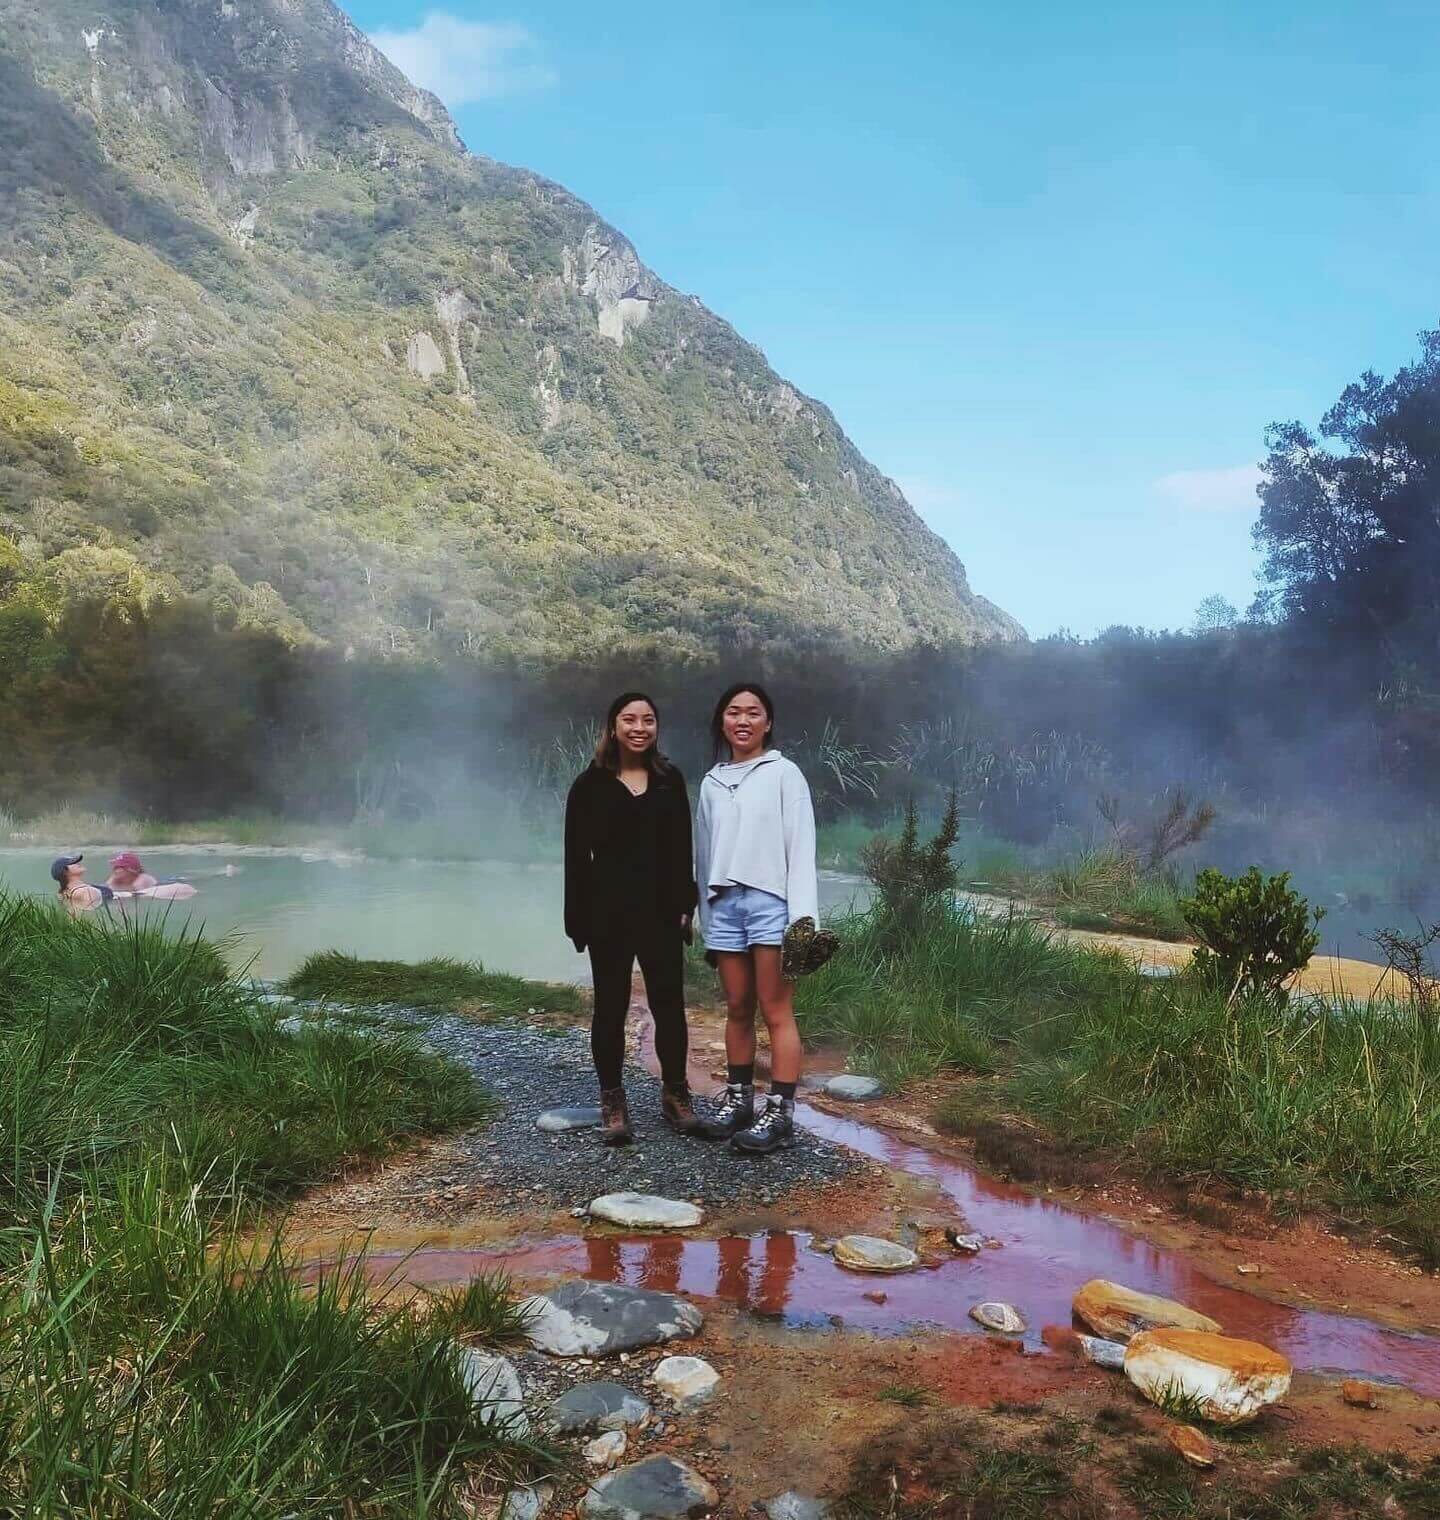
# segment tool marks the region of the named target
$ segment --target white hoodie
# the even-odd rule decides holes
[[[707,926],[714,899],[726,886],[741,885],[768,892],[787,901],[789,924],[807,915],[819,922],[815,827],[810,790],[800,769],[772,748],[750,762],[717,764],[702,778],[696,818],[696,879],[699,885],[701,927]]]

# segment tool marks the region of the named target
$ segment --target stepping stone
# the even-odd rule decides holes
[[[585,1495],[579,1511],[590,1520],[695,1520],[713,1510],[719,1503],[719,1494],[703,1477],[678,1460],[664,1456],[654,1457],[607,1475],[596,1482]]]
[[[535,1123],[537,1130],[547,1133],[561,1133],[598,1127],[602,1113],[598,1107],[562,1107],[545,1110],[537,1116]]]
[[[503,1426],[507,1433],[519,1436],[528,1435],[529,1421],[523,1403],[523,1392],[517,1370],[507,1358],[467,1347],[462,1347],[460,1364],[463,1381],[474,1403],[479,1407],[482,1424]]]
[[[624,1457],[628,1444],[624,1431],[610,1431],[599,1436],[587,1443],[583,1449],[583,1455],[587,1463],[591,1466],[607,1470],[614,1467]]]
[[[920,1265],[920,1257],[909,1248],[881,1238],[861,1235],[848,1235],[835,1242],[833,1250],[834,1260],[840,1265],[854,1271],[877,1273],[892,1273],[912,1270]]]
[[[1072,1305],[1074,1314],[1100,1336],[1124,1343],[1141,1331],[1170,1327],[1217,1333],[1222,1329],[1217,1322],[1177,1302],[1137,1291],[1103,1279],[1089,1281],[1076,1293]]]
[[[770,1520],[826,1520],[830,1507],[827,1501],[791,1490],[764,1502],[763,1508]]]
[[[703,1314],[694,1304],[673,1295],[619,1285],[571,1279],[550,1292],[525,1299],[520,1307],[527,1316],[527,1336],[534,1347],[560,1357],[602,1357],[697,1334],[703,1324]]]
[[[651,1413],[649,1403],[624,1385],[614,1382],[595,1382],[577,1385],[555,1399],[547,1411],[545,1423],[554,1433],[576,1435],[628,1429],[641,1425]]]
[[[1001,1302],[987,1301],[975,1305],[968,1311],[970,1317],[986,1328],[1007,1334],[1021,1334],[1028,1328],[1026,1319],[1014,1306]]]
[[[701,1358],[685,1356],[672,1356],[664,1359],[655,1367],[652,1377],[658,1391],[684,1409],[693,1408],[709,1400],[720,1383],[719,1373],[710,1364]]]
[[[883,1083],[872,1077],[854,1074],[845,1074],[832,1077],[825,1082],[821,1090],[826,1095],[842,1101],[864,1101],[880,1097],[884,1091]]]
[[[1136,1334],[1126,1348],[1124,1374],[1148,1399],[1164,1407],[1174,1401],[1186,1401],[1202,1418],[1224,1426],[1248,1422],[1289,1390],[1292,1373],[1291,1363],[1284,1357],[1261,1344],[1206,1332],[1173,1328],[1163,1328]]]
[[[697,1227],[703,1220],[703,1211],[692,1203],[632,1192],[623,1192],[606,1195],[592,1202],[589,1209],[591,1217],[629,1228],[646,1229],[683,1229]]]

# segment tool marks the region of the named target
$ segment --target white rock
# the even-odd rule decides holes
[[[589,1210],[591,1217],[630,1228],[686,1229],[698,1226],[703,1220],[703,1211],[692,1203],[632,1192],[623,1192],[606,1195],[593,1201]]]
[[[1126,1349],[1124,1373],[1146,1397],[1163,1406],[1172,1400],[1192,1401],[1202,1418],[1224,1425],[1236,1425],[1252,1419],[1264,1408],[1285,1395],[1290,1386],[1292,1367],[1284,1357],[1261,1344],[1205,1332],[1168,1327],[1136,1334]]]
[[[526,1334],[532,1345],[555,1356],[585,1358],[611,1355],[696,1334],[703,1326],[703,1314],[695,1305],[677,1296],[615,1284],[572,1279],[542,1295],[536,1295],[522,1302],[521,1309],[526,1316]]]
[[[600,1108],[584,1106],[548,1109],[539,1114],[536,1120],[536,1130],[547,1133],[560,1133],[597,1127],[600,1121]]]
[[[763,1507],[770,1520],[825,1520],[831,1507],[825,1500],[790,1490],[765,1502]]]
[[[715,1368],[701,1358],[686,1356],[671,1356],[658,1363],[652,1375],[652,1379],[658,1391],[682,1407],[691,1407],[706,1402],[712,1396],[720,1381],[719,1375]]]
[[[1021,1334],[1027,1329],[1027,1322],[1019,1310],[1006,1303],[990,1301],[977,1304],[969,1310],[969,1316],[986,1328],[1008,1334]]]
[[[613,1467],[624,1457],[628,1443],[624,1431],[611,1431],[602,1434],[586,1444],[583,1449],[583,1454],[586,1461],[591,1466],[607,1470]]]
[[[920,1258],[913,1250],[882,1238],[859,1235],[848,1235],[835,1242],[833,1256],[837,1264],[855,1271],[878,1273],[891,1273],[912,1270],[920,1265]]]
[[[884,1091],[883,1084],[873,1077],[853,1074],[833,1076],[824,1083],[822,1090],[827,1096],[846,1101],[862,1101],[879,1097]]]
[[[1104,1279],[1088,1281],[1075,1295],[1072,1303],[1073,1313],[1099,1335],[1117,1341],[1126,1342],[1139,1331],[1170,1327],[1217,1333],[1221,1328],[1217,1322],[1178,1302],[1137,1291]]]
[[[528,1435],[529,1421],[523,1403],[523,1392],[517,1370],[507,1358],[464,1346],[461,1350],[461,1371],[466,1387],[479,1410],[480,1422],[504,1427],[507,1433],[517,1436]]]
[[[500,1509],[499,1520],[536,1520],[548,1505],[553,1494],[552,1485],[544,1484],[537,1487],[523,1487],[512,1490],[506,1497]]]
[[[1077,1337],[1084,1359],[1109,1370],[1123,1370],[1126,1346],[1119,1342],[1080,1333]]]

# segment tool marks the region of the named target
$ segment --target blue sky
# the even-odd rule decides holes
[[[1417,331],[1440,323],[1440,9],[1422,4],[1218,0],[1185,8],[1144,3],[872,3],[593,4],[532,0],[520,10],[489,3],[356,0],[349,11],[414,78],[446,97],[472,150],[535,169],[580,194],[630,237],[651,268],[731,321],[795,384],[829,404],[853,438],[963,557],[973,585],[1041,634],[1066,626],[1084,635],[1113,622],[1185,627],[1201,597],[1219,591],[1244,608],[1254,591],[1253,484],[1267,421],[1317,416],[1363,368],[1392,369],[1414,352]]]

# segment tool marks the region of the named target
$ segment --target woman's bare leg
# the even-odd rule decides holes
[[[798,1083],[802,1065],[802,1047],[793,1009],[794,985],[783,977],[781,947],[756,945],[751,952],[754,964],[754,981],[761,1013],[767,1025],[771,1052],[771,1082]],[[751,1026],[751,1050],[754,1046],[752,1017]],[[727,1022],[727,1047],[730,1026]]]
[[[750,953],[717,952],[718,970],[727,1005],[727,1019],[725,1031],[727,1062],[732,1066],[753,1066],[756,1052],[755,1016],[756,1008],[756,979]]]

